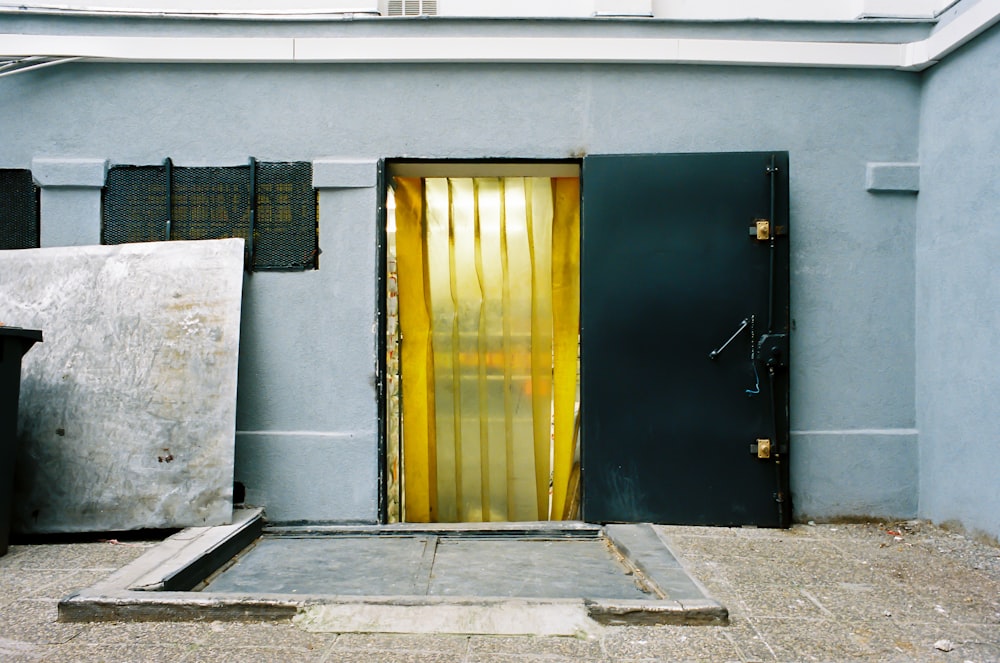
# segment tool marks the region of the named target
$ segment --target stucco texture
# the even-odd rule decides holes
[[[920,436],[920,515],[939,521],[953,521],[1000,538],[1000,408],[996,402],[1000,389],[1000,373],[996,369],[1000,348],[1000,114],[996,111],[1000,82],[996,75],[996,63],[1000,61],[1000,30],[996,26],[928,72],[925,83],[921,121],[921,190],[919,196],[916,254],[917,266],[917,407]]]
[[[39,155],[107,159],[113,164],[152,164],[170,156],[178,166],[243,164],[249,155],[264,160],[315,160],[329,157],[368,161],[397,157],[470,158],[575,158],[588,154],[788,150],[791,200],[792,430],[806,436],[833,430],[852,439],[855,456],[846,459],[834,443],[814,442],[792,451],[793,493],[810,505],[810,516],[913,514],[916,474],[893,469],[912,467],[916,449],[911,437],[893,435],[891,444],[866,444],[871,431],[914,429],[914,195],[874,195],[864,189],[867,162],[914,162],[918,152],[920,76],[909,72],[857,70],[627,65],[442,64],[382,65],[90,64],[72,63],[0,80],[0,113],[7,119],[0,143],[0,167],[26,167]],[[237,418],[242,441],[237,448],[237,478],[282,521],[323,513],[323,520],[373,521],[377,516],[376,274],[377,192],[374,187],[320,189],[320,270],[295,274],[254,274],[246,280]],[[290,487],[308,466],[312,476],[343,477],[347,485],[323,484],[313,493]],[[832,505],[824,498],[829,490],[803,478],[820,474],[859,499]],[[891,490],[870,491],[867,478],[854,471],[859,462],[894,483]],[[259,466],[280,449],[285,471]],[[231,34],[239,28],[213,24],[213,34]],[[777,38],[787,29],[770,25],[766,34]],[[381,27],[365,24],[364,34],[378,34]],[[367,487],[366,499],[356,499],[358,485]]]

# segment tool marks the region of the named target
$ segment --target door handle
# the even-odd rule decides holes
[[[748,318],[744,318],[737,329],[728,340],[725,341],[721,346],[714,350],[710,351],[708,358],[714,361],[720,353],[749,325],[750,319]]]

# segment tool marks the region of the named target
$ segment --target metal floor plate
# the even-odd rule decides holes
[[[478,539],[475,535],[445,536],[422,534],[409,536],[318,535],[308,538],[266,535],[232,565],[209,582],[203,591],[247,593],[251,592],[377,596],[407,595],[559,598],[660,599],[652,588],[642,586],[641,576],[632,572],[601,536],[583,539],[500,538]]]
[[[340,632],[361,631],[579,635],[606,624],[726,624],[729,613],[686,573],[656,529],[648,524],[595,526],[584,523],[518,523],[475,525],[423,525],[265,529],[260,509],[238,511],[233,526],[192,528],[172,536],[102,582],[64,598],[59,605],[60,621],[138,621],[294,619],[305,628]]]

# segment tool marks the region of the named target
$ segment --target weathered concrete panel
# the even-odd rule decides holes
[[[19,422],[20,449],[15,485],[13,528],[30,533],[119,530],[227,524],[231,518],[239,323],[242,282],[243,240],[227,240],[55,248],[0,252],[0,320],[12,325],[42,329],[46,339],[24,361]]]

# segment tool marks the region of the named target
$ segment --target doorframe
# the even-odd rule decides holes
[[[389,478],[387,470],[388,450],[388,419],[387,310],[388,268],[387,201],[388,188],[394,169],[413,169],[422,177],[475,176],[477,166],[486,171],[483,176],[530,176],[532,173],[516,172],[517,167],[544,167],[574,166],[577,177],[582,178],[583,158],[494,157],[480,158],[402,157],[383,157],[378,160],[376,215],[376,327],[377,343],[376,348],[377,436],[377,456],[378,524],[388,524],[388,498]]]

